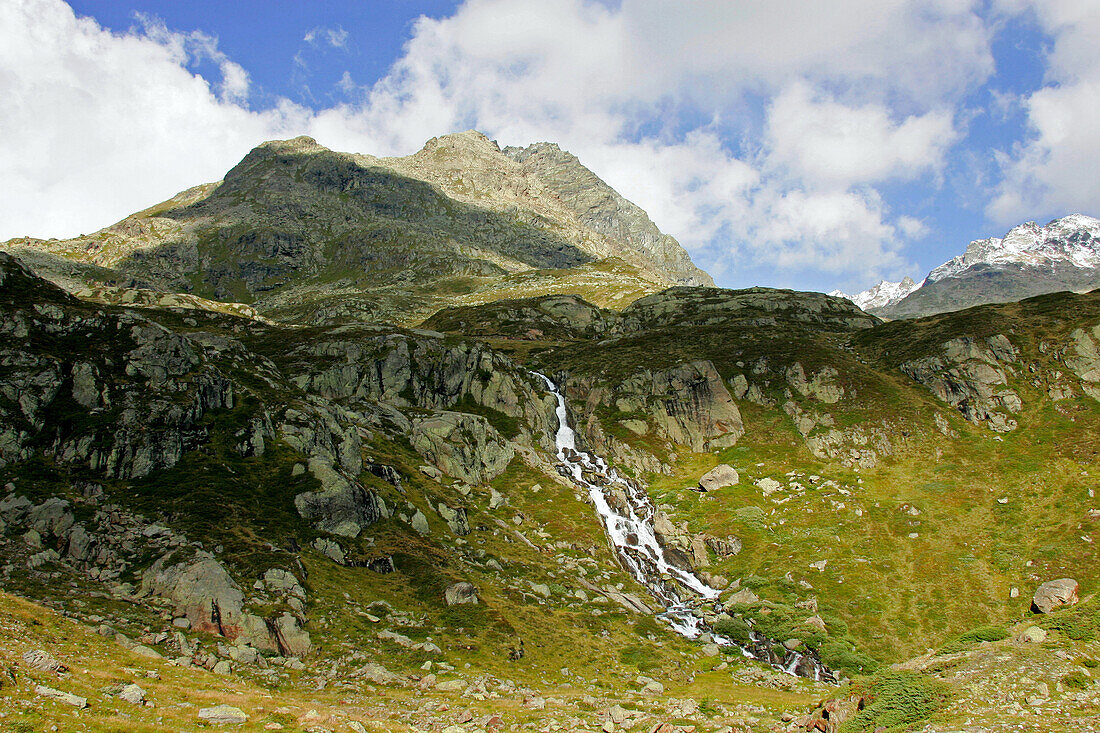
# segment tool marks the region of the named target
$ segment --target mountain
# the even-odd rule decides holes
[[[870,307],[876,314],[890,318],[907,318],[946,312],[988,303],[1009,302],[1046,293],[1062,291],[1086,292],[1100,286],[1100,221],[1089,216],[1075,214],[1052,221],[1045,226],[1030,222],[1014,227],[1002,238],[990,238],[971,242],[964,253],[933,269],[920,287],[899,301]]]
[[[0,658],[5,670],[5,726],[20,731],[87,717],[88,727],[169,730],[200,728],[204,716],[248,717],[251,728],[426,729],[608,729],[630,719],[646,730],[756,730],[823,729],[850,715],[856,731],[910,723],[940,730],[1000,727],[1007,699],[1035,698],[1020,710],[1035,730],[1094,730],[1100,703],[1091,675],[1100,620],[1094,545],[1099,517],[1089,477],[1100,475],[1100,294],[1061,293],[922,319],[883,322],[842,298],[785,290],[673,286],[612,310],[567,293],[450,305],[412,329],[383,324],[290,325],[189,300],[103,304],[77,298],[0,253],[0,572]],[[1032,595],[1043,581],[1072,577],[1064,609],[1032,614]]]
[[[874,286],[856,294],[850,295],[838,290],[832,291],[829,295],[848,299],[863,310],[870,312],[876,312],[903,299],[919,287],[911,278],[906,277],[899,282],[891,282],[883,280]]]
[[[674,239],[661,233],[642,210],[622,198],[570,154],[534,145],[526,154],[506,153],[480,133],[470,131],[432,139],[414,156],[384,159],[332,151],[307,138],[265,143],[254,149],[218,183],[200,185],[91,235],[64,241],[21,238],[3,244],[42,274],[71,289],[102,291],[136,288],[246,304],[265,315],[289,321],[315,323],[362,321],[414,324],[457,297],[472,302],[572,289],[609,305],[677,284],[713,284]]]

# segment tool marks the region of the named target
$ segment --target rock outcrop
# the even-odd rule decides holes
[[[1020,413],[1022,402],[1017,392],[1008,386],[1008,378],[1016,373],[1013,365],[1017,359],[1018,351],[1004,335],[999,334],[983,340],[962,337],[950,340],[942,345],[940,354],[906,362],[899,367],[904,373],[925,386],[938,398],[955,408],[967,419],[976,424],[985,422],[995,432],[1009,432],[1017,427],[1017,421],[1008,415]]]

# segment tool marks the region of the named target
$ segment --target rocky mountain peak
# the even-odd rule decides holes
[[[476,130],[471,129],[465,131],[453,133],[429,139],[422,148],[412,157],[421,158],[430,156],[435,159],[445,156],[451,156],[463,159],[500,156],[501,150],[499,145],[484,134]]]
[[[1050,222],[1044,227],[1032,221],[1015,226],[1001,238],[988,238],[971,242],[963,255],[958,256],[931,271],[927,280],[934,282],[957,275],[969,268],[978,265],[998,265],[1009,264],[1051,266],[1062,264],[1080,268],[1100,268],[1100,220],[1081,214],[1073,214]]]
[[[865,311],[884,308],[901,300],[918,288],[919,284],[909,277],[905,277],[899,282],[880,280],[877,284],[866,290],[850,295],[838,290],[831,291],[828,295],[847,299]]]

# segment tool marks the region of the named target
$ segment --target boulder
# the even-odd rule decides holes
[[[355,676],[374,684],[385,684],[397,682],[400,678],[380,664],[373,662],[366,664],[355,673]]]
[[[759,599],[753,591],[747,588],[742,588],[730,596],[727,602],[728,605],[733,605],[744,604],[749,605],[758,603]]]
[[[446,605],[451,606],[465,604],[477,604],[479,600],[476,587],[472,583],[466,582],[460,582],[451,585],[446,588],[444,596]]]
[[[430,416],[414,420],[409,438],[414,449],[434,465],[447,474],[476,485],[486,484],[503,472],[514,457],[514,447],[496,431],[483,416],[445,411]]]
[[[136,705],[144,705],[146,693],[141,687],[135,684],[128,684],[119,692],[118,697],[124,701]]]
[[[218,634],[232,639],[241,634],[244,596],[239,587],[220,563],[209,552],[199,551],[193,557],[174,563],[175,552],[160,557],[142,576],[142,593],[163,597],[173,602],[178,614],[188,617],[192,630]]]
[[[702,491],[711,491],[731,486],[737,485],[739,481],[739,476],[736,470],[727,464],[722,464],[709,471],[700,478],[698,484]]]
[[[310,521],[320,530],[345,537],[355,537],[366,527],[384,518],[388,517],[390,513],[384,501],[377,495],[345,475],[344,470],[325,457],[315,456],[309,461],[309,470],[321,484],[321,491],[300,493],[294,499],[295,506],[301,516]]]
[[[22,655],[25,664],[42,671],[59,673],[67,671],[68,668],[47,652],[43,650],[29,650]]]
[[[41,685],[37,685],[34,689],[36,695],[50,699],[79,708],[84,708],[88,707],[87,699],[79,696]]]
[[[313,541],[313,547],[321,553],[338,564],[343,565],[346,561],[346,556],[341,546],[337,542],[327,538],[319,537]]]
[[[311,648],[311,642],[309,634],[300,627],[298,620],[295,616],[289,613],[284,613],[275,619],[272,625],[279,649],[287,656],[303,657],[308,654]]]
[[[443,503],[439,503],[437,509],[440,515],[448,525],[452,532],[459,536],[464,536],[470,534],[470,528],[468,522],[466,509],[461,507],[455,508]]]
[[[1069,578],[1063,578],[1044,583],[1037,589],[1033,597],[1031,610],[1036,613],[1047,613],[1055,608],[1066,605],[1074,605],[1079,601],[1078,592],[1079,586],[1076,580]]]
[[[1017,637],[1019,641],[1026,643],[1033,643],[1037,644],[1045,641],[1047,636],[1047,631],[1037,626],[1029,626]]]
[[[227,725],[242,724],[248,721],[249,717],[242,709],[223,704],[213,707],[200,709],[198,717],[202,720],[213,725]]]

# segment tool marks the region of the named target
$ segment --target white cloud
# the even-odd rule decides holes
[[[390,73],[364,92],[362,101],[314,111],[283,101],[262,113],[247,110],[248,73],[218,51],[216,40],[198,33],[177,34],[154,22],[127,34],[108,33],[89,20],[78,20],[60,0],[16,0],[0,6],[0,127],[11,133],[0,141],[0,173],[17,193],[0,202],[1,237],[25,233],[65,235],[95,228],[197,183],[218,178],[253,145],[265,139],[308,133],[332,148],[384,155],[411,153],[432,136],[476,126],[507,145],[552,139],[571,151],[706,261],[734,272],[741,261],[774,261],[781,267],[875,274],[906,266],[899,247],[924,230],[889,210],[874,185],[938,173],[947,148],[955,141],[953,105],[992,71],[988,30],[976,13],[977,0],[855,0],[831,4],[784,0],[737,3],[697,0],[686,13],[683,3],[628,0],[609,5],[589,0],[468,0],[448,19],[421,18]],[[317,27],[304,36],[308,43],[343,46],[348,34]],[[768,99],[766,135],[753,138],[753,99]],[[215,86],[189,69],[200,57],[220,67],[221,81]],[[355,87],[351,69],[337,85],[346,91]]]
[[[774,98],[768,110],[767,127],[771,162],[782,167],[810,186],[843,187],[892,179],[909,179],[942,169],[947,151],[958,140],[950,111],[937,110],[895,121],[886,106],[878,103],[849,106],[814,90],[805,82],[799,81],[790,85]]]
[[[328,28],[317,26],[307,31],[303,38],[304,42],[314,45],[321,42],[326,43],[332,47],[341,49],[346,48],[349,35],[348,31],[342,28]]]
[[[1048,57],[1047,84],[1022,100],[1027,115],[1029,138],[1000,156],[1004,179],[987,211],[991,217],[1004,224],[1077,212],[1095,214],[1100,207],[1100,127],[1096,123],[1096,108],[1100,93],[1100,18],[1100,5],[1086,0],[1047,0],[1032,3],[1023,0],[1002,3],[1008,11],[1030,10],[1055,41]]]
[[[288,105],[259,115],[236,104],[247,91],[247,75],[234,63],[216,54],[216,45],[207,37],[173,34],[156,25],[122,35],[109,34],[89,19],[77,19],[67,5],[49,0],[19,0],[0,4],[0,130],[0,176],[5,182],[5,195],[0,198],[0,238],[22,235],[65,236],[91,231],[197,183],[218,179],[259,140],[298,128],[308,113]],[[199,53],[219,64],[224,77],[220,90],[185,68]]]

